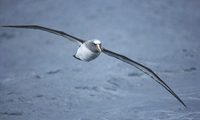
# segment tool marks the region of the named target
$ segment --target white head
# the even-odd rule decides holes
[[[97,39],[95,39],[94,38],[93,43],[97,45],[97,44],[101,44],[101,41]]]
[[[101,45],[101,41],[97,39],[94,39],[93,42],[96,46],[96,48],[100,53],[102,50]]]

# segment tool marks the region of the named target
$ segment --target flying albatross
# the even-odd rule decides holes
[[[120,60],[133,66],[144,72],[144,73],[148,75],[158,83],[161,85],[178,100],[183,106],[187,108],[186,104],[182,101],[170,87],[154,72],[149,68],[129,58],[125,56],[109,50],[103,47],[102,46],[100,41],[96,39],[92,40],[84,40],[76,37],[64,32],[52,29],[49,28],[36,25],[9,25],[7,26],[0,26],[3,27],[16,28],[35,29],[42,30],[48,32],[64,37],[73,42],[75,42],[79,44],[79,47],[76,53],[76,54],[73,55],[74,57],[75,58],[82,61],[86,61],[88,62],[96,58],[102,53]]]

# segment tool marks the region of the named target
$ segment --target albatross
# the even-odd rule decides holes
[[[35,25],[5,25],[7,26],[2,26],[0,27],[16,28],[33,29],[40,30],[48,32],[64,37],[73,42],[76,42],[79,46],[78,50],[77,50],[76,54],[73,55],[73,57],[81,61],[85,61],[88,62],[95,59],[96,58],[102,53],[103,53],[109,56],[113,57],[126,63],[133,66],[142,71],[153,79],[162,86],[178,100],[183,106],[187,108],[186,104],[182,101],[176,93],[162,80],[154,71],[140,63],[136,61],[125,56],[102,47],[101,41],[97,39],[89,40],[84,40],[77,37],[71,35],[62,31],[57,30],[41,26]]]

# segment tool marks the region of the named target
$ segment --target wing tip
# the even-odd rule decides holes
[[[0,27],[17,27],[22,25],[0,25]]]
[[[188,107],[183,101],[181,102],[183,106],[187,109]]]
[[[0,25],[0,27],[8,27],[10,26],[4,25]]]
[[[31,25],[0,25],[0,27],[24,27],[35,26],[39,26],[37,25],[33,25],[35,24]]]

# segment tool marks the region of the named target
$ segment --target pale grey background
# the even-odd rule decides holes
[[[198,120],[200,117],[200,83],[199,79],[200,73],[200,39],[200,0],[103,0],[0,0],[0,25],[21,24],[36,24],[64,31],[81,38],[88,39],[99,38],[105,47],[125,55],[148,66],[161,76],[164,80],[182,99],[188,106],[187,110],[171,95],[159,85],[150,78],[131,66],[102,54],[99,58],[89,63],[78,61],[72,57],[79,46],[61,37],[44,32],[33,30],[25,30],[0,28],[0,120],[108,120]]]

